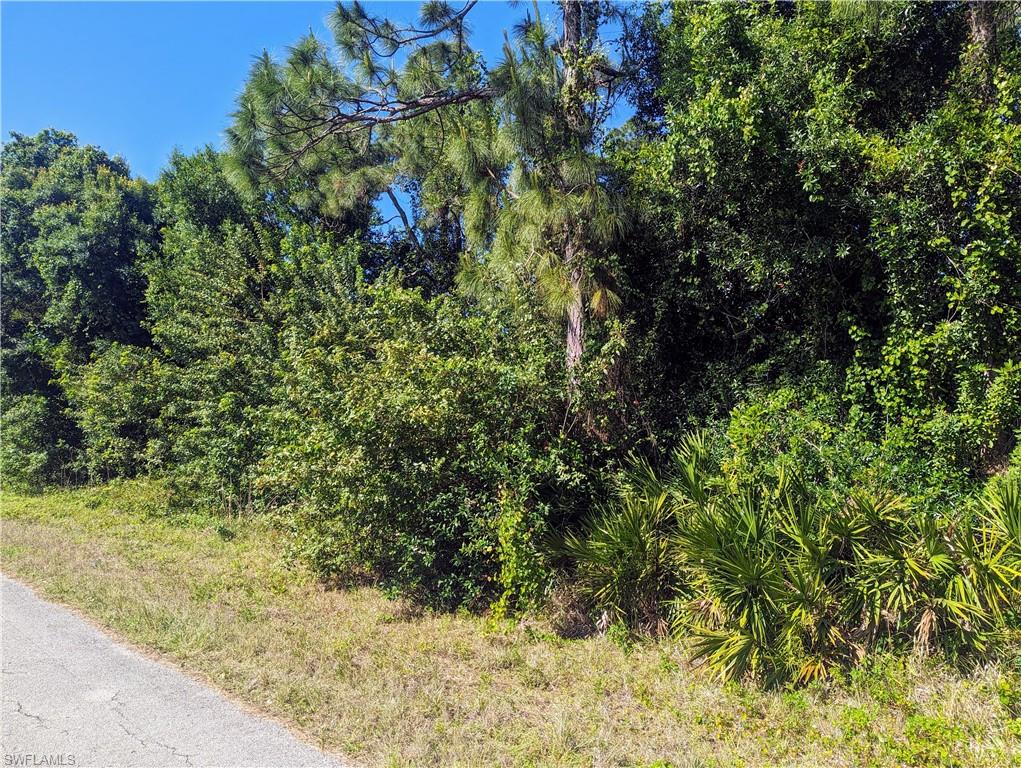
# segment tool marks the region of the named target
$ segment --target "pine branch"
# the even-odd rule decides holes
[[[307,139],[287,152],[286,162],[272,169],[273,174],[282,179],[308,154],[330,137],[347,134],[413,119],[442,108],[493,98],[500,93],[496,88],[489,86],[480,86],[461,91],[432,93],[415,99],[372,100],[356,97],[348,102],[355,108],[346,112],[336,104],[321,105],[332,110],[334,114],[301,125],[284,128],[268,123],[261,123],[260,127],[268,137],[285,138],[308,133]],[[299,113],[291,112],[300,118]]]
[[[398,214],[403,224],[408,237],[418,252],[421,253],[422,247],[417,235],[412,226],[406,213],[397,198],[393,192],[391,187],[387,185],[386,193]]]
[[[407,27],[395,33],[387,32],[388,26],[380,24],[379,20],[363,15],[360,19],[349,12],[343,19],[343,23],[351,23],[366,35],[365,43],[376,56],[385,57],[392,55],[399,48],[418,42],[434,38],[445,32],[456,29],[459,37],[463,34],[462,26],[465,18],[479,0],[470,0],[463,8],[438,27],[431,29],[423,29],[412,27]],[[388,43],[393,47],[388,54],[376,50],[375,45],[380,40]],[[361,12],[361,6],[357,3],[356,8]]]

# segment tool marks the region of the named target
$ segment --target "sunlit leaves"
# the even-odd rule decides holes
[[[941,648],[951,653],[988,650],[1004,623],[1006,613],[1021,596],[1021,545],[1014,536],[1019,524],[1018,478],[992,482],[981,506],[968,508],[961,519],[933,518],[895,495],[858,489],[844,500],[830,499],[804,487],[798,477],[786,473],[772,486],[726,484],[705,456],[705,436],[696,432],[684,439],[665,478],[639,462],[621,482],[619,497],[597,514],[582,533],[569,535],[566,548],[597,608],[633,626],[651,626],[668,618],[677,637],[693,637],[693,655],[724,679],[743,677],[809,682],[853,662],[882,639],[929,653]]]

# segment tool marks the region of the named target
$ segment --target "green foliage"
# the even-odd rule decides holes
[[[268,232],[228,222],[218,231],[203,230],[186,221],[165,230],[162,256],[147,266],[149,285],[147,296],[154,346],[160,358],[157,381],[162,408],[158,426],[159,441],[151,448],[179,487],[181,498],[191,503],[221,505],[231,509],[248,506],[253,502],[255,466],[262,454],[265,439],[264,420],[259,410],[269,405],[276,355],[274,320],[269,301],[278,254]]]
[[[825,382],[752,389],[731,411],[726,423],[726,458],[723,469],[733,481],[756,484],[776,481],[783,472],[797,471],[803,482],[818,487],[826,487],[835,492],[846,490],[873,464],[879,464],[879,447],[868,440],[868,430],[853,427],[845,406]]]
[[[77,368],[88,362],[94,345],[112,342],[145,343],[146,335],[142,326],[142,281],[135,254],[153,245],[151,188],[143,181],[131,179],[126,164],[94,147],[80,147],[72,134],[46,130],[33,138],[14,133],[0,155],[0,201],[4,212],[0,235],[0,291],[3,295],[0,382],[5,420],[5,480],[35,486],[72,479],[81,437],[73,423],[62,383],[78,377]]]
[[[304,310],[293,302],[294,282],[308,263],[333,257],[332,239],[324,235],[315,240],[309,227],[296,224],[282,232],[274,216],[245,200],[227,180],[220,156],[208,149],[191,157],[176,154],[157,185],[158,215],[163,224],[161,252],[146,262],[148,322],[156,360],[153,370],[154,399],[159,405],[147,458],[170,477],[178,502],[236,510],[251,509],[262,504],[255,481],[269,441],[268,412],[273,403],[279,356],[278,336],[285,316]]]
[[[78,147],[71,135],[45,132],[34,138],[17,135],[3,150],[3,199],[12,221],[4,230],[4,254],[12,263],[16,281],[24,269],[32,271],[38,283],[24,301],[42,302],[43,311],[34,318],[58,349],[58,359],[77,363],[87,356],[89,343],[98,338],[126,341],[145,339],[140,327],[142,282],[134,258],[138,248],[153,240],[151,190],[142,180],[132,180],[124,163],[93,147]],[[30,307],[14,305],[10,312],[28,315]]]
[[[676,4],[658,31],[659,132],[621,132],[612,145],[614,161],[639,203],[645,235],[634,247],[632,279],[643,360],[648,369],[649,417],[671,430],[677,421],[726,413],[748,387],[813,376],[822,361],[835,377],[829,389],[843,392],[856,426],[900,464],[926,455],[929,471],[957,486],[1003,464],[1018,430],[1018,239],[1017,200],[1018,76],[1016,35],[1001,34],[995,56],[975,68],[968,3],[904,4],[877,13],[847,13],[846,4],[803,3],[785,10],[752,4]],[[990,73],[992,90],[973,86]]]
[[[438,606],[492,607],[502,617],[579,588],[589,615],[625,646],[637,631],[694,635],[696,654],[723,677],[815,680],[884,648],[964,655],[991,650],[1018,621],[1021,351],[1021,52],[1010,8],[974,3],[687,3],[631,9],[612,3],[560,3],[558,30],[549,14],[525,11],[499,62],[488,62],[467,43],[471,8],[430,1],[413,27],[373,16],[357,2],[332,13],[333,46],[307,37],[278,61],[265,54],[252,67],[229,132],[230,153],[175,153],[155,186],[132,178],[123,162],[58,131],[14,137],[2,148],[0,409],[3,483],[26,487],[148,473],[167,475],[178,502],[235,512],[273,508],[292,529],[296,550],[325,577],[364,578]],[[906,764],[957,760],[959,733],[940,741],[936,722],[917,720],[891,749]],[[630,96],[638,112],[616,131],[606,131],[619,96]],[[606,36],[608,21],[619,22],[620,44]]]
[[[668,537],[672,524],[666,488],[659,484],[649,465],[639,464],[631,474],[624,477],[616,489],[616,499],[592,517],[582,532],[568,532],[557,549],[571,561],[578,585],[601,615],[600,624],[617,625],[658,634],[663,629],[665,612],[661,603],[673,588],[675,582]]]
[[[27,490],[40,490],[48,485],[72,479],[70,467],[77,436],[73,423],[42,394],[26,394],[3,398],[0,422],[3,438],[0,442],[0,475],[5,486]]]
[[[773,484],[737,483],[713,464],[704,435],[687,438],[675,453],[666,480],[660,480],[644,466],[631,471],[621,503],[604,511],[582,536],[570,536],[567,550],[597,606],[613,609],[616,616],[638,626],[644,617],[634,611],[674,596],[673,632],[695,636],[694,655],[725,679],[752,676],[773,680],[812,681],[860,659],[881,642],[910,645],[928,653],[939,647],[952,654],[987,650],[995,643],[1021,596],[1021,504],[1017,476],[992,480],[981,500],[951,516],[933,516],[912,507],[900,496],[858,488],[841,495],[817,493],[781,467]]]
[[[967,765],[962,758],[963,751],[962,746],[968,737],[963,729],[945,718],[916,714],[908,717],[905,729],[906,743],[893,745],[891,751],[901,764],[912,766],[962,766]]]
[[[849,378],[850,387],[863,401],[868,395],[895,424],[904,451],[935,451],[934,461],[947,473],[1002,466],[1021,423],[1021,379],[1018,370],[1021,341],[1021,264],[1018,259],[1021,231],[1013,213],[1018,199],[1018,176],[1008,169],[1017,158],[1021,139],[1018,105],[1017,51],[1008,51],[997,76],[996,102],[988,105],[962,94],[952,94],[945,105],[926,123],[909,132],[883,171],[897,180],[896,192],[878,196],[872,223],[876,252],[887,266],[890,321],[881,340],[854,329],[861,337]]]
[[[245,201],[229,181],[223,167],[222,156],[207,147],[201,151],[189,156],[176,151],[171,155],[168,168],[161,174],[156,188],[157,200],[157,217],[162,226],[172,226],[176,223],[187,222],[197,227],[216,231],[226,222],[243,223],[255,212],[245,205]]]
[[[528,599],[541,591],[531,551],[550,509],[584,482],[571,463],[571,445],[558,435],[553,417],[559,396],[548,336],[507,316],[483,312],[452,296],[430,299],[387,278],[372,285],[348,284],[347,296],[334,288],[339,280],[328,275],[318,282],[328,289],[307,323],[287,329],[282,386],[286,396],[275,415],[278,440],[267,463],[272,486],[292,492],[298,504],[298,529],[303,548],[322,572],[346,575],[369,574],[388,586],[411,592],[426,601],[444,605],[471,603],[509,591],[506,600]]]
[[[156,382],[160,369],[150,349],[114,343],[95,353],[90,363],[77,369],[75,374],[64,384],[83,437],[81,461],[89,477],[95,479],[109,479],[115,477],[131,477],[145,470],[148,448],[159,411]]]
[[[494,618],[502,618],[517,612],[543,606],[550,585],[551,572],[542,541],[549,524],[548,515],[542,514],[546,509],[535,510],[537,499],[527,493],[535,480],[527,476],[519,479],[520,492],[504,492],[495,522],[498,571],[496,579],[500,595],[491,607]],[[522,499],[522,491],[528,495]]]
[[[997,691],[1000,704],[1008,718],[1016,722],[1021,720],[1021,676],[1016,671],[1011,674],[1006,675],[1000,680]]]

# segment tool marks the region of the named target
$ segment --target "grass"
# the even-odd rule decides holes
[[[327,590],[287,558],[287,537],[264,520],[169,513],[161,486],[147,482],[128,482],[34,497],[3,494],[0,557],[3,571],[35,587],[43,596],[70,605],[129,642],[154,651],[254,709],[285,721],[311,742],[367,765],[675,766],[1021,766],[1021,659],[1011,659],[964,674],[931,662],[882,656],[844,681],[797,690],[765,691],[751,686],[721,685],[687,664],[685,650],[674,644],[642,643],[625,650],[604,637],[560,640],[538,620],[499,624],[474,616],[424,613],[369,588]]]

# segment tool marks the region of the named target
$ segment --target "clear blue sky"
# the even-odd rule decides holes
[[[72,131],[82,141],[126,158],[134,173],[154,180],[174,147],[189,152],[209,143],[221,147],[223,133],[254,56],[267,49],[276,56],[310,30],[330,40],[325,20],[335,4],[330,2],[114,2],[106,3],[20,2],[0,1],[0,126],[5,140],[11,131],[32,134],[49,127]],[[504,32],[531,8],[531,2],[516,5],[498,1],[481,3],[470,13],[473,41],[492,60],[498,59]],[[414,19],[419,2],[369,2],[365,5],[380,16]],[[543,5],[543,16],[552,6]]]

